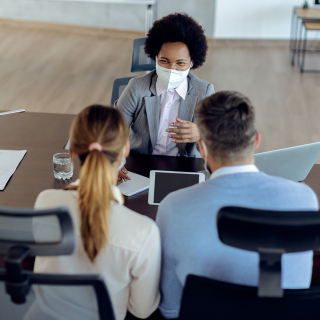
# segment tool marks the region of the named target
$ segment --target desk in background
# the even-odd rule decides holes
[[[32,208],[38,194],[42,191],[48,189],[60,189],[67,185],[68,183],[54,179],[52,168],[52,158],[53,154],[62,151],[68,139],[69,129],[74,115],[31,113],[25,113],[8,115],[0,117],[0,149],[27,149],[27,154],[8,183],[4,191],[0,191],[0,206],[21,207],[27,207]],[[150,170],[187,171],[194,172],[203,169],[202,163],[202,159],[192,158],[172,157],[132,154],[128,157],[126,166],[129,170],[148,177]],[[158,206],[150,206],[147,201],[148,197],[148,191],[143,192],[125,199],[125,204],[128,208],[145,215],[153,219],[155,219]],[[316,193],[320,200],[320,165],[315,165],[309,174],[305,181]],[[313,284],[320,285],[320,252],[314,255]],[[75,165],[73,181],[79,176],[79,166]],[[33,260],[29,260],[28,268],[33,268]],[[0,256],[0,268],[3,268],[3,262]]]
[[[292,13],[292,22],[291,29],[290,44],[290,48],[292,55],[292,65],[296,64],[295,63],[295,57],[297,53],[298,66],[299,64],[299,60],[301,48],[302,32],[302,26],[304,21],[313,21],[320,22],[320,8],[312,8],[304,9],[300,7],[294,7]]]

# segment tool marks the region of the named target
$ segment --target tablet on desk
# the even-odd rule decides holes
[[[151,205],[159,205],[162,200],[170,193],[178,190],[184,188],[189,187],[195,184],[205,181],[205,177],[203,173],[193,172],[183,172],[169,171],[165,171],[151,170],[150,173],[150,182],[148,198],[148,203]]]

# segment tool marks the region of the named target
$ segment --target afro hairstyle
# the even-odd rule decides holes
[[[152,27],[149,31],[145,43],[145,52],[150,58],[155,60],[156,57],[159,53],[163,43],[170,42],[182,42],[188,47],[193,65],[192,69],[195,69],[201,66],[205,61],[207,50],[208,49],[206,37],[203,28],[191,17],[186,14],[176,13],[163,17],[162,19],[155,21]]]

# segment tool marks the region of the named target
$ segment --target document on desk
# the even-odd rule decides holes
[[[123,195],[129,197],[136,194],[148,189],[149,189],[149,181],[150,179],[141,175],[133,173],[128,171],[128,176],[132,179],[130,180],[125,181],[127,182],[122,183],[118,186],[120,190]]]
[[[7,183],[16,170],[20,163],[24,157],[27,151],[28,150],[1,150],[0,148],[0,191],[3,191]]]

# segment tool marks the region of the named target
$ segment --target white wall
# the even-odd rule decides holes
[[[195,18],[204,28],[207,36],[219,38],[262,39],[288,39],[290,35],[292,7],[301,5],[304,0],[159,0],[159,17],[175,12],[186,12]],[[145,25],[145,6],[141,5],[115,4],[108,4],[88,2],[88,3],[36,0],[0,0],[0,17],[39,21],[55,22],[129,30],[144,31]],[[315,0],[309,0],[309,5],[313,4]],[[310,34],[311,38],[315,34]]]
[[[0,0],[0,17],[39,21],[43,21],[64,23],[120,29],[141,31],[145,31],[145,5],[112,4],[94,3],[92,1],[87,3],[55,1],[48,2],[43,0]],[[207,36],[213,37],[214,11],[215,0],[159,0],[159,16],[161,17],[174,12],[185,12],[195,18],[204,28]]]
[[[304,1],[302,0],[216,0],[215,24],[214,35],[217,38],[238,38],[243,39],[247,38],[256,39],[289,39],[290,34],[292,11],[293,6],[301,6]],[[309,5],[313,4],[315,0],[309,0]]]

